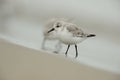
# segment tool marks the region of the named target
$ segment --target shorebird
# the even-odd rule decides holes
[[[83,41],[88,38],[97,36],[94,34],[88,34],[82,31],[82,29],[80,29],[80,27],[75,24],[67,22],[64,22],[60,23],[56,23],[55,27],[54,25],[53,28],[48,31],[48,33],[50,33],[55,32],[55,33],[57,37],[55,37],[63,43],[67,45],[68,45],[67,49],[65,53],[66,57],[70,46],[71,45],[75,45],[76,54],[75,58],[79,57],[78,56],[77,44]]]

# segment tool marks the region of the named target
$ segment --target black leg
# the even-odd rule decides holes
[[[70,45],[68,45],[68,47],[65,53],[65,54],[67,58],[67,53],[69,49]]]
[[[75,59],[76,58],[78,57],[78,53],[77,46],[75,43],[76,55]]]

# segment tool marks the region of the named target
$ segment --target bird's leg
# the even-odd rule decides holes
[[[68,47],[65,53],[65,54],[67,58],[67,53],[69,49],[70,45],[68,45]]]
[[[78,56],[78,53],[77,46],[75,43],[76,54],[75,58],[79,57]]]

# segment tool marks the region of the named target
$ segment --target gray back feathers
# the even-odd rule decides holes
[[[81,29],[76,25],[71,23],[67,24],[66,23],[66,27],[68,31],[72,33],[74,37],[83,37],[85,35]]]

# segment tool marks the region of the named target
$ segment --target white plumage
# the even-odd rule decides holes
[[[66,53],[65,53],[67,57],[68,48],[69,50],[70,45],[75,45],[76,53],[76,58],[78,55],[77,48],[77,44],[81,42],[90,37],[94,37],[96,35],[92,34],[87,34],[80,29],[80,27],[75,24],[69,22],[63,21],[59,21],[61,22],[56,22],[52,29],[47,32],[50,33],[55,32],[56,38],[57,39],[61,42],[68,45],[68,47]]]

